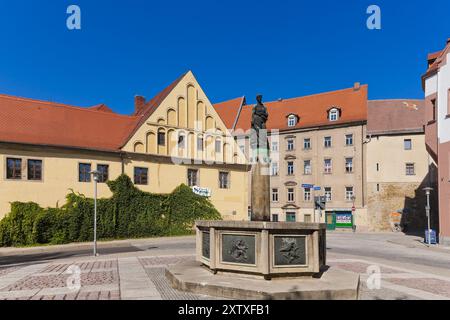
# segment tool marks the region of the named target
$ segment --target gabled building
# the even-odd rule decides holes
[[[268,126],[271,152],[271,212],[273,221],[296,221],[301,222],[316,221],[327,221],[330,229],[337,226],[352,227],[352,222],[363,229],[367,226],[365,160],[366,162],[366,147],[364,143],[366,136],[367,110],[367,86],[356,83],[352,88],[297,98],[285,99],[265,103],[269,113]],[[235,137],[242,150],[249,156],[249,132],[253,105],[247,105],[244,97],[213,105],[214,106]],[[321,218],[318,210],[314,216],[314,196],[327,196],[327,207]],[[321,188],[317,190],[304,185],[314,185]]]
[[[423,100],[397,99],[393,100],[376,100],[368,101],[367,146],[367,177],[368,211],[371,228],[376,231],[391,230],[398,221],[405,232],[423,231],[427,228],[425,212],[426,198],[423,188],[435,183],[433,176],[434,168],[432,161],[426,151],[424,127],[425,108]],[[437,225],[436,213],[432,218],[433,225]]]
[[[450,66],[447,62],[450,56],[450,39],[448,39],[445,48],[437,52],[428,55],[428,67],[426,72],[422,77],[423,87],[425,94],[425,124],[426,146],[429,153],[437,165],[438,169],[437,179],[438,183],[438,189],[433,191],[438,193],[439,203],[439,221],[440,243],[446,244],[450,244]]]
[[[10,201],[33,201],[44,207],[62,205],[70,190],[92,197],[93,193],[90,171],[95,169],[101,172],[99,187],[99,197],[107,197],[111,194],[105,182],[125,172],[141,190],[157,193],[169,193],[182,183],[203,188],[210,194],[210,199],[226,220],[246,220],[248,203],[247,175],[248,166],[244,155],[236,145],[230,133],[191,72],[187,72],[149,101],[140,96],[135,96],[135,112],[130,116],[117,114],[103,104],[85,108],[31,99],[0,95],[0,167],[2,171],[0,179],[0,217],[10,211]]]

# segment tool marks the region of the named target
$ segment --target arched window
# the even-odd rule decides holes
[[[335,121],[339,120],[339,109],[336,108],[332,108],[329,112],[329,121]]]
[[[292,114],[288,116],[288,127],[292,127],[296,125],[297,123],[297,116]]]

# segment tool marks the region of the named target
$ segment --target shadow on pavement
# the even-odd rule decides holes
[[[46,253],[26,254],[22,255],[0,256],[0,266],[15,264],[19,264],[26,263],[30,262],[37,263],[45,261],[75,257],[81,257],[92,256],[92,249],[85,249],[81,250],[77,250],[69,251],[68,250],[57,252]],[[105,255],[115,254],[144,251],[144,250],[134,246],[124,246],[120,247],[108,247],[104,248],[100,247],[98,248],[98,252],[100,256]],[[153,249],[152,247],[147,249]]]

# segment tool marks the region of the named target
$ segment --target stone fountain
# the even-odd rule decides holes
[[[257,95],[257,104],[253,107],[250,140],[252,149],[251,194],[251,221],[196,221],[196,261],[169,267],[165,273],[175,288],[196,293],[229,298],[248,299],[356,299],[358,295],[359,278],[357,274],[326,267],[326,224],[317,223],[270,222],[270,159],[266,125],[269,115],[265,106],[262,102],[262,95]]]

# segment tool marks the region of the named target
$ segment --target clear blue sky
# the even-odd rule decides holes
[[[285,1],[207,0],[203,1],[109,0],[44,0],[12,1],[0,0],[0,93],[22,96],[84,106],[105,103],[120,113],[132,113],[134,94],[140,94],[150,98],[187,70],[192,70],[213,103],[243,95],[252,103],[257,92],[263,93],[265,101],[304,95],[349,87],[358,81],[369,85],[369,98],[423,98],[420,77],[425,70],[427,53],[441,49],[450,35],[450,0],[421,1],[417,0],[345,0]],[[69,4],[78,4],[82,11],[82,31],[69,31],[66,27],[66,10]],[[366,25],[366,9],[371,4],[380,5],[382,12],[382,30],[367,30]]]

